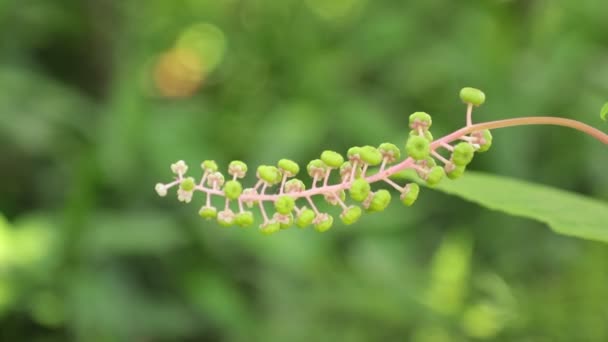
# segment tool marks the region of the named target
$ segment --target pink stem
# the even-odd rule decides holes
[[[352,162],[352,168],[350,177],[349,181],[351,181],[351,182],[355,179],[356,169],[358,167],[357,162],[356,160]]]
[[[383,181],[392,186],[397,190],[400,192],[403,192],[404,190],[404,188],[400,186],[396,183],[388,178],[384,178]]]
[[[431,152],[433,156],[440,160],[441,161],[445,164],[451,163],[449,161],[441,155],[437,152],[434,150],[431,151]]]
[[[319,215],[320,213],[317,208],[313,201],[312,200],[310,196],[305,197],[311,206],[316,215]]]
[[[323,183],[323,187],[326,187],[329,179],[330,175],[332,169],[330,168],[328,168],[325,174],[324,180]]]
[[[469,103],[468,102],[467,106],[466,123],[467,127],[472,126],[472,114],[473,104]]]
[[[283,194],[284,190],[284,188],[287,176],[285,175],[287,174],[283,174],[282,178],[281,183],[279,194]]]

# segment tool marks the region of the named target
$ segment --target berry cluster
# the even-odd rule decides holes
[[[393,143],[383,143],[377,147],[371,146],[351,147],[345,157],[336,151],[324,151],[319,158],[308,162],[305,172],[313,179],[308,189],[304,182],[296,177],[301,171],[297,162],[282,158],[276,165],[260,165],[256,171],[257,182],[253,187],[245,188],[239,180],[245,177],[249,167],[242,161],[232,161],[228,167],[229,180],[219,171],[216,162],[208,160],[200,164],[204,174],[198,183],[193,177],[186,177],[188,167],[182,160],[172,164],[171,169],[176,176],[173,182],[156,184],[155,190],[161,196],[165,196],[168,190],[176,186],[178,200],[187,203],[191,201],[195,191],[206,193],[206,202],[199,210],[200,216],[206,219],[215,219],[221,225],[246,227],[254,224],[254,213],[249,209],[257,207],[263,220],[259,227],[262,233],[271,234],[294,225],[302,228],[313,225],[318,232],[324,232],[331,228],[334,222],[333,216],[318,209],[313,200],[313,196],[322,196],[327,203],[340,208],[339,218],[346,226],[358,221],[363,212],[378,212],[386,209],[392,198],[391,192],[384,189],[372,191],[371,183],[383,181],[397,190],[404,205],[411,206],[416,201],[420,189],[417,183],[411,182],[402,186],[391,180],[391,176],[406,169],[413,169],[428,186],[435,186],[445,177],[456,179],[462,176],[467,166],[472,160],[475,152],[486,152],[492,144],[492,136],[488,129],[472,130],[472,109],[485,101],[484,92],[473,88],[463,88],[459,95],[467,105],[467,126],[471,129],[434,140],[430,130],[433,121],[429,114],[422,112],[412,113],[409,118],[410,133],[404,147],[407,157],[401,161],[401,150]],[[218,196],[224,199],[224,208],[219,210],[211,204],[211,196]],[[271,203],[276,211],[270,216],[264,203]],[[359,204],[347,204],[346,191],[352,201]],[[270,193],[271,188],[275,188],[274,193]]]

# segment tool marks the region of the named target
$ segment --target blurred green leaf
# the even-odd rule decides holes
[[[600,112],[600,116],[602,120],[606,121],[607,120],[608,112],[608,102],[604,104]]]
[[[445,180],[435,189],[469,200],[487,208],[504,212],[513,215],[532,219],[548,224],[556,233],[587,239],[608,242],[608,204],[588,197],[558,189],[500,176],[468,171],[464,177],[456,181]]]

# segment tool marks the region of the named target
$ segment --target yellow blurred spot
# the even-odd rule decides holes
[[[192,52],[197,55],[200,60],[204,73],[212,72],[221,62],[225,53],[226,43],[225,37],[222,31],[216,26],[206,23],[199,23],[191,26],[182,32],[177,40],[176,45],[176,49],[184,49]]]
[[[204,77],[204,72],[200,56],[193,50],[182,48],[176,48],[160,55],[154,68],[154,82],[159,93],[165,97],[177,98],[188,97],[194,94],[201,84]]]
[[[324,19],[329,20],[341,19],[347,17],[351,15],[362,6],[365,0],[335,0],[331,1],[323,0],[306,0],[306,4],[318,15]]]

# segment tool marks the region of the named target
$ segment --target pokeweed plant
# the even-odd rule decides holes
[[[232,161],[227,168],[228,177],[221,173],[215,161],[209,160],[203,161],[201,167],[204,173],[199,181],[187,176],[188,167],[182,159],[170,166],[176,178],[168,183],[157,183],[155,189],[159,196],[166,196],[169,190],[176,187],[178,201],[190,203],[196,191],[206,194],[206,201],[199,211],[199,215],[207,220],[215,219],[222,226],[251,226],[254,222],[254,214],[251,209],[259,210],[262,220],[259,228],[262,233],[271,234],[294,225],[303,228],[312,225],[320,233],[328,230],[334,225],[334,215],[320,210],[315,203],[315,198],[321,197],[329,204],[338,208],[340,220],[347,226],[356,223],[364,212],[379,212],[385,210],[391,201],[392,195],[387,189],[373,190],[372,183],[384,182],[396,189],[400,200],[406,207],[416,203],[420,189],[419,185],[412,181],[400,185],[391,178],[406,170],[413,170],[428,187],[436,187],[444,178],[455,179],[462,177],[475,154],[489,151],[493,139],[490,130],[515,126],[538,125],[555,125],[569,127],[583,132],[608,145],[608,135],[579,121],[556,117],[525,117],[478,123],[473,123],[472,110],[485,102],[485,94],[479,89],[467,87],[460,90],[460,97],[466,105],[466,126],[436,140],[431,133],[432,117],[424,112],[415,112],[409,116],[409,136],[404,146],[404,159],[399,147],[391,143],[383,143],[378,146],[357,146],[349,149],[345,157],[338,152],[327,150],[321,153],[320,158],[308,162],[305,172],[313,179],[308,188],[304,182],[296,177],[301,171],[300,166],[292,160],[282,159],[275,165],[261,165],[256,168],[257,182],[251,187],[245,188],[240,180],[248,173],[248,167],[243,161]],[[223,209],[212,205],[212,196],[223,198]],[[600,116],[604,119],[608,110],[608,104],[603,107]],[[274,213],[269,213],[267,202],[274,207]]]

